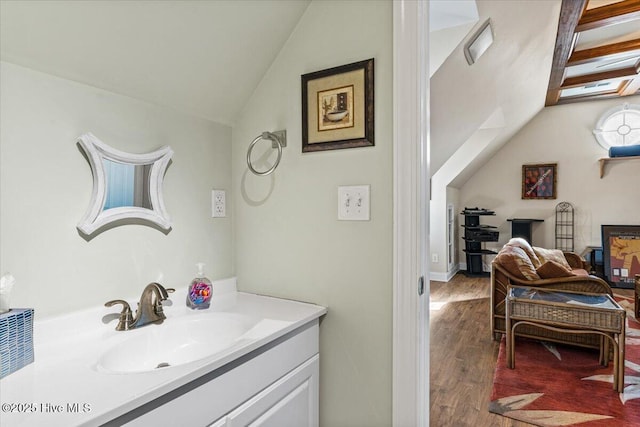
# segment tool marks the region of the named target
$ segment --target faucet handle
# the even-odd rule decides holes
[[[157,315],[163,316],[164,315],[163,310],[162,301],[168,299],[168,294],[175,292],[175,288],[167,288],[161,287],[164,289],[165,293],[161,298],[157,298],[154,304],[154,309]]]
[[[122,304],[123,308],[120,314],[118,325],[116,327],[116,331],[121,331],[130,329],[130,328],[133,323],[133,317],[131,309],[127,301],[121,300],[112,300],[105,303],[105,307],[110,307],[117,304]]]

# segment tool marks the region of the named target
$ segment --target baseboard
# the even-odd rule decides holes
[[[431,281],[447,282],[451,280],[460,270],[460,266],[455,264],[453,270],[450,271],[445,273],[437,272],[431,272],[429,277]]]
[[[466,263],[461,263],[454,266],[453,270],[445,273],[439,272],[430,272],[429,277],[431,281],[446,282],[450,281],[458,272],[462,271],[466,271]],[[490,273],[491,269],[490,265],[483,263],[483,273]]]
[[[489,265],[485,263],[483,263],[483,272],[487,272],[490,273],[491,271],[491,265]],[[459,269],[458,271],[466,270],[467,268],[467,267],[466,263],[460,263],[459,265]]]

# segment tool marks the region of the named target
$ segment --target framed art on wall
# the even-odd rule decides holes
[[[634,288],[634,276],[640,273],[640,225],[601,225],[602,237],[604,268],[605,276],[612,286],[627,288]]]
[[[309,152],[369,146],[374,146],[374,58],[367,60],[319,71],[301,75],[302,91],[302,152]]]
[[[557,195],[557,163],[551,164],[535,164],[522,166],[522,199],[556,199]]]

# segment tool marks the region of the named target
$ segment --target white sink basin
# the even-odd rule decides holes
[[[270,327],[265,328],[264,320],[238,314],[224,313],[200,313],[196,315],[165,319],[163,324],[145,326],[135,330],[119,332],[112,345],[99,357],[96,368],[99,372],[110,373],[124,373],[147,372],[166,369],[203,359],[247,343],[266,335]]]

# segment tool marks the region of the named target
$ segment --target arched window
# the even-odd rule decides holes
[[[596,127],[593,131],[596,139],[601,146],[607,150],[612,147],[619,146],[624,146],[640,144],[640,105],[636,104],[626,104],[617,106],[606,111],[600,118],[597,123]]]

